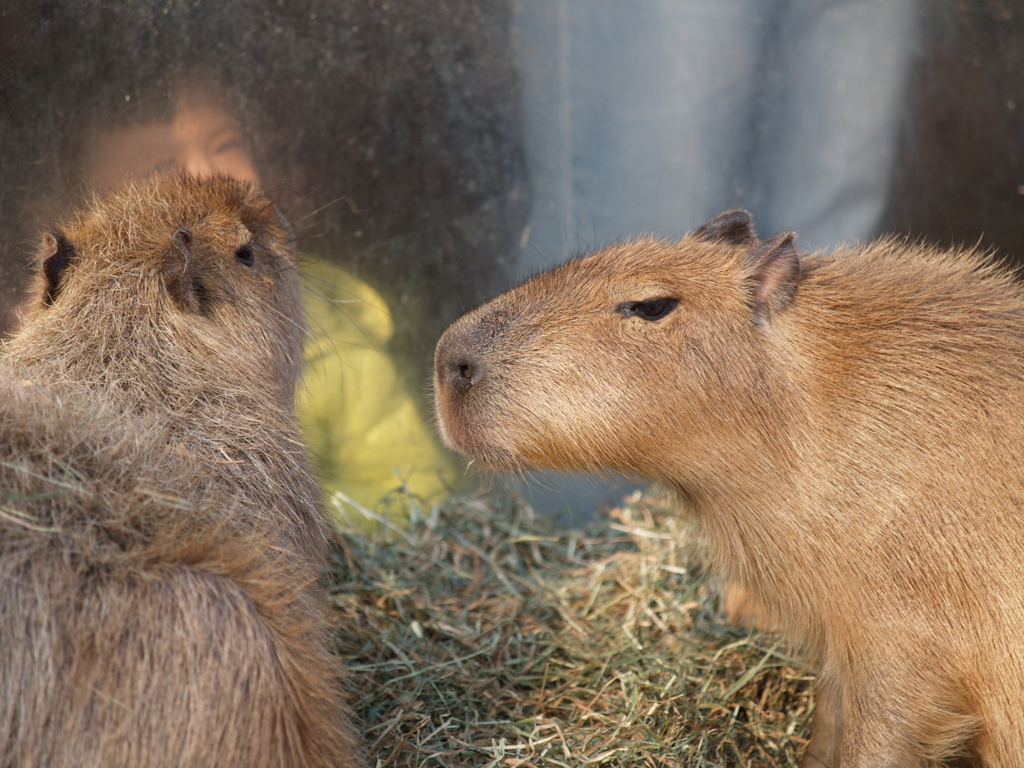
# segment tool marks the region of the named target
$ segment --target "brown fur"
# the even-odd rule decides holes
[[[962,758],[987,767],[1024,765],[1024,293],[1008,272],[972,251],[943,252],[889,240],[829,254],[797,255],[791,232],[760,242],[745,212],[728,212],[678,243],[642,240],[612,247],[539,276],[462,317],[442,337],[435,356],[436,405],[446,442],[500,471],[527,468],[610,470],[645,476],[675,489],[682,507],[700,523],[717,573],[740,585],[818,668],[816,729],[804,765],[845,766],[924,766]],[[664,308],[663,297],[679,302],[659,319],[643,319]]]
[[[24,328],[6,345],[6,357],[43,386],[63,381],[82,381],[118,400],[120,411],[154,413],[167,425],[177,450],[210,470],[210,477],[242,490],[252,499],[250,515],[264,515],[276,525],[284,515],[288,545],[315,563],[323,560],[327,539],[320,489],[293,421],[295,388],[302,362],[302,322],[290,227],[275,207],[248,185],[226,179],[203,181],[171,175],[149,185],[132,185],[94,202],[78,216],[44,237],[33,309]],[[253,266],[242,265],[235,254],[241,247],[252,251]]]
[[[0,650],[0,764],[67,766],[356,766],[361,763],[340,688],[341,668],[331,652],[318,576],[327,548],[319,489],[295,430],[292,401],[301,358],[301,322],[290,230],[276,209],[257,192],[240,182],[169,177],[101,199],[45,239],[34,314],[0,356]]]

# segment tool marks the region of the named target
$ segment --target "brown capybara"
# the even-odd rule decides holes
[[[945,252],[888,240],[832,253],[797,254],[793,232],[758,241],[749,214],[732,210],[678,242],[638,240],[569,262],[488,302],[452,324],[438,344],[435,360],[436,407],[446,442],[499,472],[531,467],[615,471],[647,477],[670,487],[706,537],[713,568],[752,597],[817,669],[815,732],[803,762],[810,766],[924,766],[957,759],[984,766],[1024,766],[1024,292],[1008,271],[972,251]]]
[[[40,385],[81,381],[119,401],[121,411],[157,414],[171,432],[176,450],[210,469],[209,477],[243,491],[251,498],[250,515],[264,515],[281,528],[295,552],[320,564],[327,548],[327,526],[319,485],[293,420],[295,389],[301,368],[303,328],[291,229],[276,207],[247,184],[227,179],[202,180],[173,174],[147,184],[131,185],[95,201],[67,224],[44,235],[33,306],[21,331],[7,343],[3,355]]]
[[[290,229],[276,208],[250,186],[232,181],[166,177],[99,199],[73,220],[45,236],[35,310],[0,358],[0,765],[99,766],[357,766],[361,764],[323,611],[325,601],[317,574],[325,561],[326,539],[318,487],[293,425],[292,400],[301,358],[302,329]]]

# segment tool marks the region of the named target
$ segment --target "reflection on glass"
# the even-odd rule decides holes
[[[87,185],[101,192],[109,190],[125,179],[139,179],[155,174],[181,170],[200,177],[222,174],[258,185],[260,180],[240,129],[225,104],[202,84],[196,83],[191,89],[181,88],[176,93],[177,106],[169,120],[156,120],[119,126],[98,132],[89,144],[85,161]]]
[[[383,298],[365,282],[327,260],[300,259],[306,282],[308,324],[307,371],[299,396],[298,415],[306,439],[314,453],[323,481],[335,502],[332,509],[372,526],[371,519],[358,515],[358,506],[377,511],[387,497],[392,496],[388,509],[393,522],[400,522],[408,510],[407,493],[428,501],[452,486],[450,461],[436,443],[386,349],[395,329],[391,313]],[[245,139],[218,86],[193,79],[173,89],[170,112],[155,117],[145,112],[143,120],[95,126],[76,144],[82,156],[84,188],[104,193],[125,182],[163,173],[187,172],[202,177],[224,175],[259,184],[260,176]]]

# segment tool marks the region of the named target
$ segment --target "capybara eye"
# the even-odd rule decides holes
[[[661,319],[671,312],[679,303],[676,298],[664,297],[645,301],[633,302],[626,302],[618,306],[617,310],[626,317],[635,316],[648,321],[653,321]]]
[[[250,245],[246,244],[238,249],[235,254],[238,261],[249,268],[254,265],[254,254]]]

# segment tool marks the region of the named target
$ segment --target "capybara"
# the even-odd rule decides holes
[[[117,400],[122,411],[157,414],[170,430],[175,448],[209,469],[208,477],[243,491],[252,499],[248,513],[278,523],[296,553],[320,563],[327,548],[327,530],[319,484],[299,437],[294,418],[295,389],[302,363],[303,327],[291,228],[275,206],[245,183],[226,179],[203,180],[171,174],[148,184],[130,185],[94,202],[70,221],[44,235],[33,304],[23,329],[6,346],[4,356],[39,384],[81,381]]]
[[[567,262],[467,313],[444,333],[435,356],[436,406],[445,442],[500,472],[530,467],[616,471],[649,478],[670,487],[706,537],[712,568],[749,595],[816,668],[817,715],[804,766],[923,766],[958,760],[986,766],[1024,766],[1024,293],[1011,274],[988,257],[966,250],[944,251],[890,239],[830,253],[798,254],[791,231],[760,242],[748,213],[731,210],[678,242],[637,240]]]
[[[292,401],[301,358],[302,326],[290,228],[276,208],[259,193],[241,182],[172,176],[119,190],[45,236],[34,310],[0,357],[0,765],[93,766],[357,766],[361,764],[324,615],[325,600],[318,577],[328,547],[318,487],[295,430]]]

